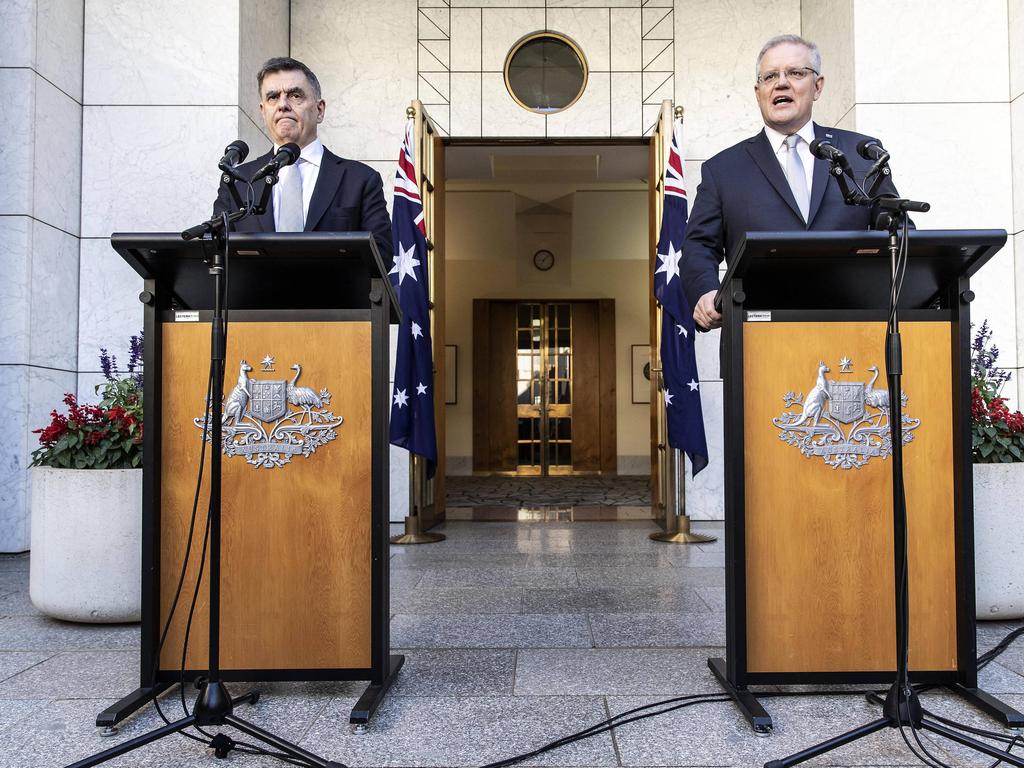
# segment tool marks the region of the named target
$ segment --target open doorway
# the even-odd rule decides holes
[[[491,474],[534,476],[595,474],[650,475],[649,365],[649,138],[597,142],[585,140],[465,140],[445,139],[445,343],[454,350],[457,395],[445,407],[448,476]]]

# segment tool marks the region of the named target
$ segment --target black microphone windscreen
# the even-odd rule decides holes
[[[225,154],[233,150],[237,151],[238,155],[238,163],[243,162],[249,153],[249,148],[246,142],[239,139],[228,145],[225,149]]]
[[[291,142],[281,146],[278,151],[278,155],[282,160],[281,167],[292,164],[297,161],[300,155],[301,151],[297,144]]]

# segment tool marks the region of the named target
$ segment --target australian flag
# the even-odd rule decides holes
[[[427,252],[423,208],[416,180],[413,150],[413,124],[409,119],[403,145],[400,152],[395,182],[392,218],[392,228],[395,263],[388,275],[397,294],[402,314],[398,332],[395,377],[390,420],[390,442],[426,459],[428,477],[434,474],[437,458],[434,406],[434,389],[428,293]]]
[[[695,323],[681,283],[680,262],[688,212],[686,191],[684,185],[682,150],[682,120],[675,121],[664,185],[664,211],[657,250],[658,264],[654,277],[654,294],[662,309],[661,357],[669,446],[685,451],[690,460],[694,476],[708,464],[708,453],[702,411],[695,351]]]

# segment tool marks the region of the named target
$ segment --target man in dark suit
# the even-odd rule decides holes
[[[719,327],[722,319],[713,302],[719,286],[718,267],[748,231],[823,230],[865,230],[872,226],[872,208],[846,205],[837,182],[828,173],[828,162],[811,156],[810,141],[826,139],[845,153],[860,184],[872,163],[857,155],[857,142],[869,137],[848,131],[816,125],[811,120],[812,104],[822,95],[821,55],[814,44],[792,34],[769,39],[757,58],[757,79],[754,89],[765,127],[760,133],[715,155],[702,165],[702,179],[688,221],[680,272],[696,323],[705,330]],[[887,179],[878,193],[897,195],[891,180]]]
[[[257,74],[261,114],[274,144],[273,151],[238,167],[240,175],[247,178],[269,161],[279,147],[291,141],[301,148],[300,159],[292,165],[282,168],[267,211],[263,215],[245,218],[235,226],[238,231],[256,232],[293,231],[372,231],[386,265],[390,265],[392,254],[392,235],[380,175],[364,163],[338,157],[325,148],[317,136],[317,125],[323,121],[325,106],[318,79],[306,65],[294,59],[282,57],[268,60]],[[214,215],[235,209],[228,188],[222,183],[214,208]],[[259,180],[253,184],[256,199],[261,196],[265,182]],[[242,199],[246,199],[245,184],[234,182]]]

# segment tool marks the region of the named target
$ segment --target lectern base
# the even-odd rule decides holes
[[[384,697],[391,686],[398,672],[404,664],[405,656],[396,654],[389,657],[389,673],[380,684],[373,683],[367,687],[363,694],[359,698],[350,715],[350,725],[366,725],[376,710],[382,702]]]
[[[118,723],[155,698],[173,684],[165,682],[159,682],[152,686],[144,686],[137,689],[98,714],[96,718],[96,726],[108,729],[114,728]]]
[[[772,719],[756,697],[745,687],[738,687],[730,682],[726,670],[725,660],[721,658],[708,658],[708,666],[726,692],[734,701],[741,712],[752,726],[755,735],[765,737],[771,734],[773,727]]]

